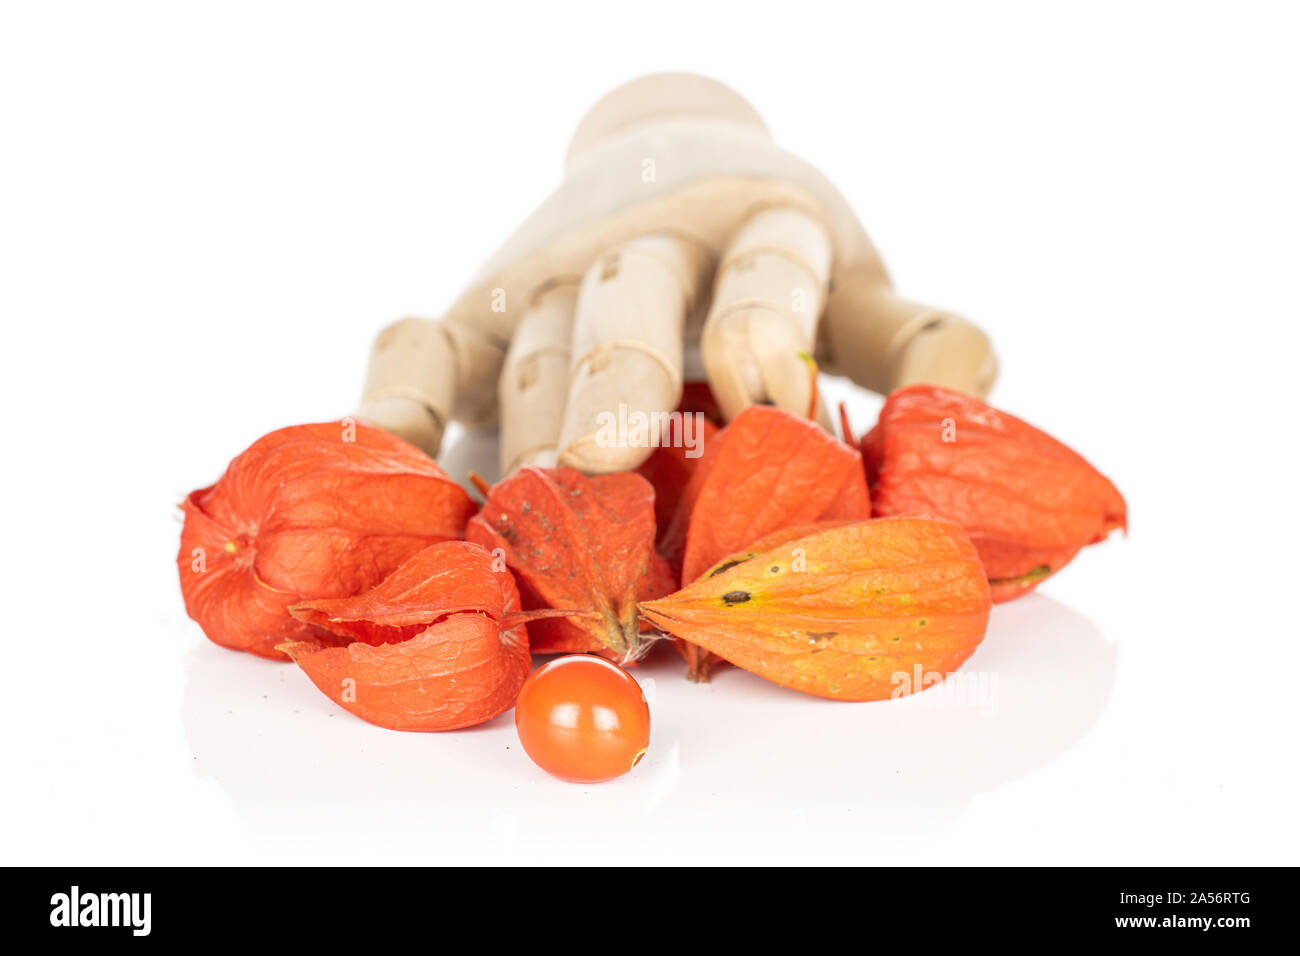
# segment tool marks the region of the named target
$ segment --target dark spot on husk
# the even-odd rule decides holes
[[[743,559],[731,559],[716,567],[709,575],[709,578],[723,573],[726,571],[743,563]]]
[[[733,605],[748,602],[751,598],[751,594],[746,591],[731,591],[722,595],[722,601],[728,605]]]

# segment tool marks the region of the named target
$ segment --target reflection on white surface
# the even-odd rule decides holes
[[[647,811],[653,811],[675,788],[681,773],[680,744],[674,743],[669,745],[665,754],[655,761],[653,768],[643,772],[647,775],[646,796],[644,806]],[[644,759],[638,768],[645,764]]]
[[[656,681],[650,753],[632,773],[605,784],[584,787],[554,780],[535,767],[518,746],[510,712],[478,728],[443,734],[398,733],[373,727],[338,709],[291,665],[277,665],[203,643],[190,655],[183,715],[196,773],[221,785],[253,840],[276,846],[306,846],[328,834],[349,835],[349,854],[400,846],[427,862],[456,859],[547,860],[563,846],[564,859],[602,858],[615,846],[666,854],[681,839],[697,841],[703,826],[721,859],[761,858],[764,846],[834,846],[846,833],[879,830],[882,838],[941,824],[959,814],[973,797],[1045,765],[1077,742],[1099,718],[1115,679],[1116,651],[1083,616],[1044,597],[1033,595],[994,610],[987,638],[962,671],[997,679],[995,698],[943,700],[943,684],[903,700],[852,704],[808,698],[731,667],[721,667],[711,685],[695,685],[683,679],[681,659],[665,646],[635,672]]]

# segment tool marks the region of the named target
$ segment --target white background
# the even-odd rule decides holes
[[[1256,4],[677,4],[5,4],[0,15],[0,297],[3,404],[3,863],[504,862],[1295,863],[1299,534],[1295,496],[1300,237],[1297,22],[1286,7]],[[994,710],[907,702],[845,706],[802,697],[730,668],[709,687],[687,685],[671,655],[639,673],[653,679],[653,749],[635,773],[605,786],[579,788],[547,778],[520,753],[509,714],[475,731],[433,736],[384,732],[339,711],[294,669],[215,648],[184,615],[175,574],[179,500],[260,434],[284,424],[342,416],[354,406],[372,334],[402,314],[439,314],[479,262],[556,182],[569,133],[591,101],[626,78],[667,68],[706,72],[736,87],[761,111],[778,141],[816,162],[856,206],[905,294],[960,310],[991,331],[1003,365],[993,401],[1064,438],[1115,480],[1130,502],[1131,534],[1090,549],[1033,597],[999,608],[968,670],[998,677]],[[854,417],[867,424],[880,400],[859,394]]]

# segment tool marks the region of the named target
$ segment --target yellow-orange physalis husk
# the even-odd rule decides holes
[[[897,697],[901,685],[916,690],[952,672],[973,653],[985,634],[991,604],[989,586],[974,546],[962,528],[947,522],[918,518],[890,518],[840,525],[780,544],[761,553],[733,555],[677,593],[659,600],[642,602],[640,611],[656,626],[778,684],[821,697],[859,701]],[[912,679],[918,668],[927,678],[919,684]]]

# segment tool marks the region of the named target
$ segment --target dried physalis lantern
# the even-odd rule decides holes
[[[286,427],[264,436],[234,459],[218,483],[190,494],[183,503],[184,524],[177,564],[186,610],[210,639],[221,645],[275,659],[288,659],[275,646],[310,635],[311,627],[289,615],[288,606],[310,599],[348,597],[374,586],[411,555],[432,544],[461,536],[475,507],[468,495],[423,452],[386,432],[348,421]]]
[[[318,628],[311,637],[281,645],[321,691],[345,709],[374,724],[395,730],[438,731],[458,729],[492,719],[512,706],[531,669],[531,660],[524,622],[509,619],[519,611],[519,596],[512,575],[484,549],[470,542],[452,541],[428,547],[408,559],[379,585],[355,597],[307,601],[290,608],[295,619]]]
[[[556,609],[575,612],[573,617],[539,617],[528,624],[533,650],[537,653],[599,651],[621,660],[634,661],[643,650],[636,601],[665,595],[676,585],[665,563],[654,552],[655,524],[652,486],[638,474],[626,473],[588,477],[571,468],[544,469],[527,467],[491,488],[483,511],[469,522],[466,538],[499,555],[517,577],[526,609]]]
[[[1082,547],[1105,539],[1112,530],[1127,528],[1126,502],[1111,482],[1079,454],[1042,431],[975,398],[936,386],[914,385],[892,393],[882,409],[877,426],[862,439],[863,453],[872,482],[873,507],[877,515],[923,514],[952,521],[967,530],[984,564],[996,603],[1025,594],[1067,564]]]
[[[767,537],[749,551],[730,556],[675,594],[641,604],[641,612],[657,627],[778,684],[821,697],[858,701],[883,699],[899,695],[899,675],[926,674],[928,679],[910,688],[916,690],[951,673],[973,653],[985,634],[991,605],[988,582],[967,533],[952,523],[920,518],[892,518],[850,523],[825,522],[820,529],[783,540],[779,533]]]

